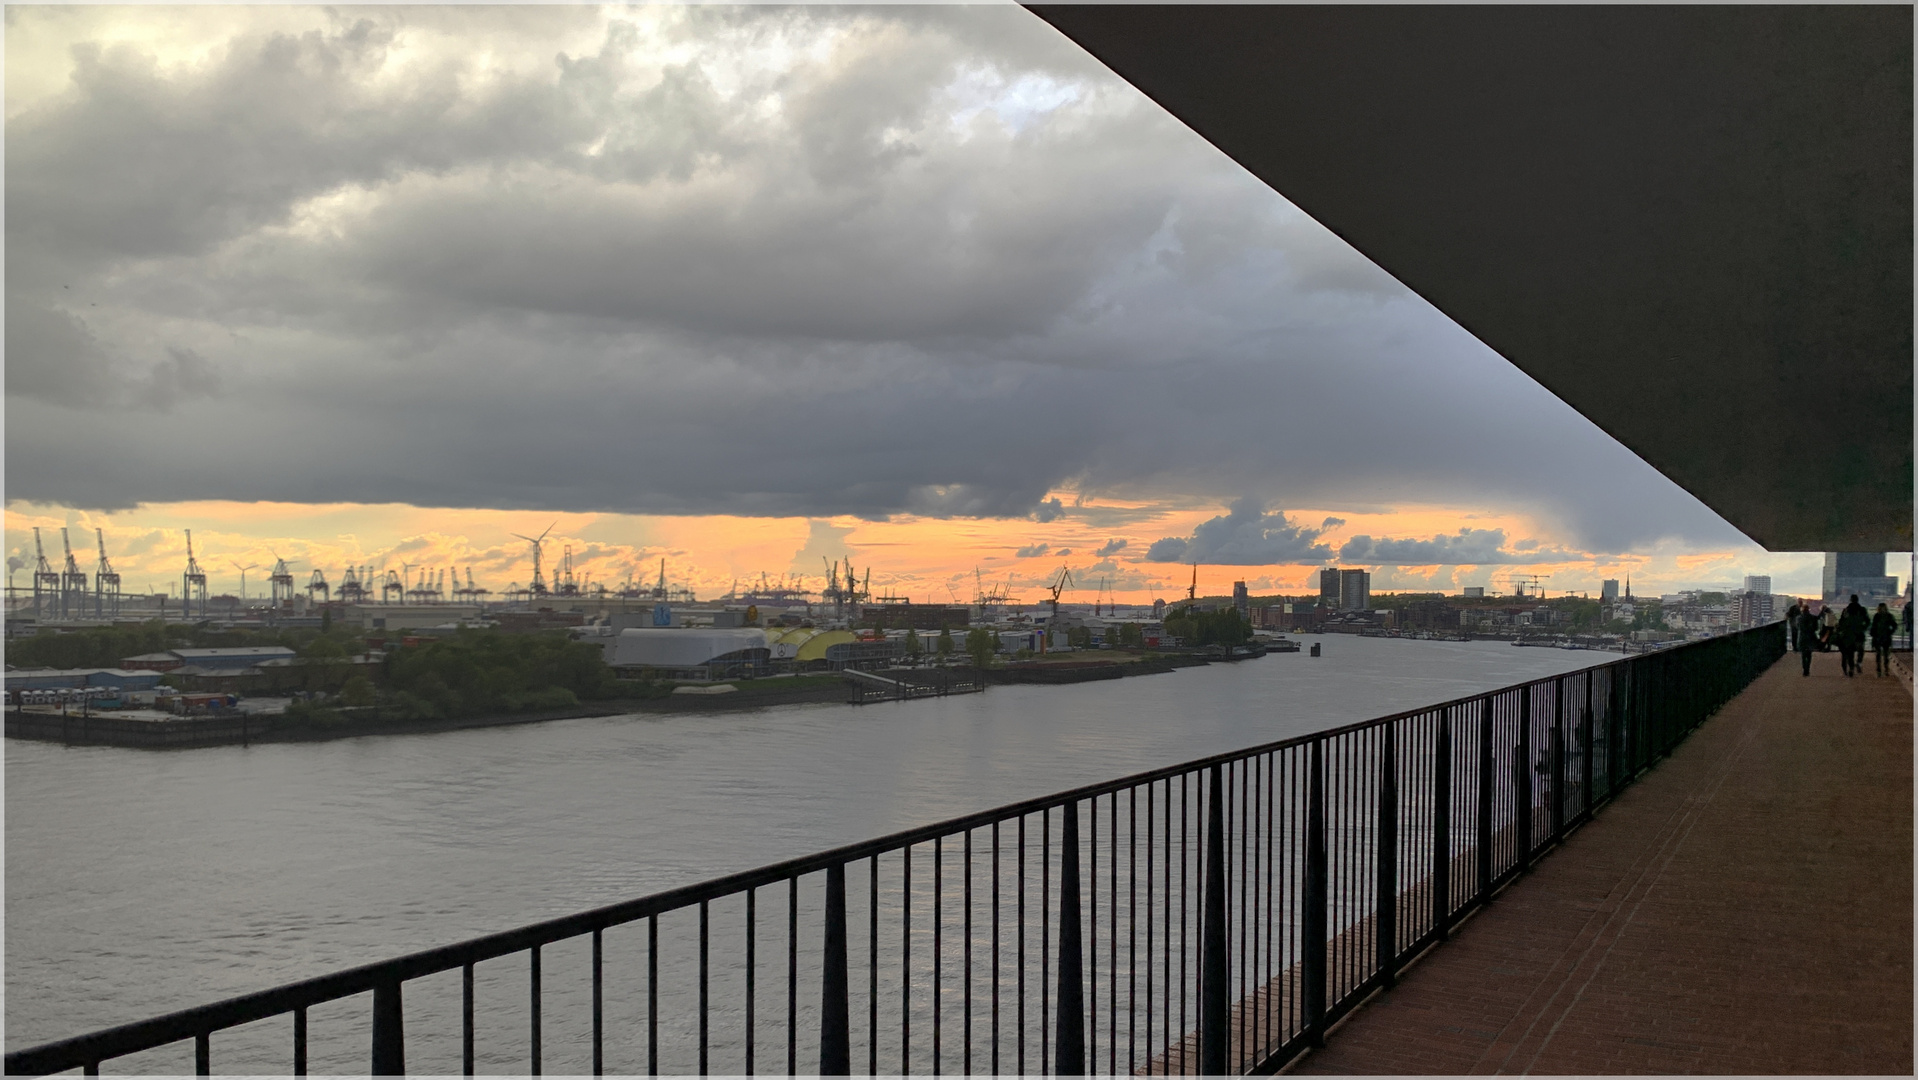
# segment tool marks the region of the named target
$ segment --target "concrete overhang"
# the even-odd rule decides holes
[[[1498,7],[1033,5],[1032,11],[1769,550],[1910,550],[1913,512],[1913,9],[1909,6]]]

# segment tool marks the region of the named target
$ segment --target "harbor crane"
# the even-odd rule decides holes
[[[57,594],[61,583],[60,574],[53,570],[44,552],[39,527],[34,527],[36,555],[36,563],[33,580],[34,607],[36,618],[44,618],[43,604],[46,598]]]
[[[270,576],[271,602],[275,608],[291,604],[295,596],[295,584],[294,577],[288,564],[284,559],[273,552],[276,560]]]
[[[1056,624],[1059,616],[1060,598],[1063,593],[1067,589],[1075,586],[1068,567],[1062,566],[1058,579],[1048,587],[1051,594],[1051,623]],[[1048,633],[1052,629],[1049,624]]]
[[[532,546],[533,572],[529,592],[532,597],[543,597],[549,593],[543,577],[542,567],[543,543],[557,523],[556,521],[536,538],[518,534],[510,534],[517,538],[528,541]]]
[[[1188,590],[1188,601],[1196,601],[1197,571],[1198,567],[1195,562],[1192,566],[1192,576],[1191,583]]]
[[[84,598],[89,589],[88,577],[81,570],[71,548],[68,529],[62,527],[62,536],[65,559],[60,588],[62,617],[66,617],[70,614],[79,615],[84,612]]]
[[[310,603],[317,602],[330,602],[332,593],[331,589],[322,569],[316,567],[311,573],[306,589]],[[352,573],[349,567],[348,574]]]
[[[117,616],[120,608],[121,575],[112,567],[105,548],[103,530],[96,526],[96,537],[98,544],[98,563],[95,575],[95,618],[105,618],[110,613]]]
[[[197,596],[201,615],[203,619],[207,614],[207,577],[194,556],[191,540],[191,532],[189,528],[185,532],[187,551],[187,564],[183,576],[183,615],[190,620],[193,610],[193,602]]]

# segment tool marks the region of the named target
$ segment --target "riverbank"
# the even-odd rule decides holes
[[[697,688],[703,692],[671,693],[582,703],[564,708],[459,717],[403,717],[388,709],[331,709],[325,719],[231,712],[200,716],[178,716],[148,712],[84,714],[47,709],[9,709],[5,716],[5,737],[73,745],[96,745],[143,749],[179,749],[260,743],[317,742],[374,735],[412,735],[631,714],[727,713],[798,704],[844,704],[857,689],[852,679],[838,674],[744,680]],[[984,674],[988,685],[1061,685],[1167,673],[1181,667],[1202,666],[1215,660],[1196,654],[1109,654],[1087,659],[1036,660],[987,668]],[[907,678],[939,668],[892,669]]]

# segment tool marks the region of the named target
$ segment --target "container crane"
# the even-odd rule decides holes
[[[34,527],[36,554],[36,563],[33,580],[34,607],[36,618],[44,617],[43,605],[47,596],[57,594],[61,581],[60,574],[53,570],[44,552],[39,527]]]
[[[94,583],[96,618],[106,618],[110,610],[112,615],[118,615],[120,606],[121,578],[110,563],[104,543],[103,529],[96,528],[96,537],[98,544],[98,561]]]
[[[286,561],[273,552],[276,560],[270,576],[271,603],[276,608],[291,604],[295,596],[295,584],[294,577]]]
[[[194,556],[191,541],[191,530],[185,530],[187,553],[187,563],[183,576],[183,615],[191,619],[194,599],[198,599],[201,618],[207,615],[207,577]]]
[[[77,615],[83,613],[84,599],[89,587],[87,577],[81,570],[71,548],[68,529],[62,527],[62,536],[65,559],[60,588],[62,617],[67,617],[71,613]]]

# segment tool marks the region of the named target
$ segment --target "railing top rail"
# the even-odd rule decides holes
[[[1401,711],[1381,717],[1198,758],[944,820],[604,906],[88,1033],[5,1054],[7,1073],[44,1073],[149,1049],[372,990],[378,986],[433,975],[728,896],[953,835],[1260,755],[1282,751],[1544,685],[1559,679],[1619,665],[1634,658],[1624,655],[1613,661]],[[1660,650],[1667,654],[1727,639],[1721,637]]]

